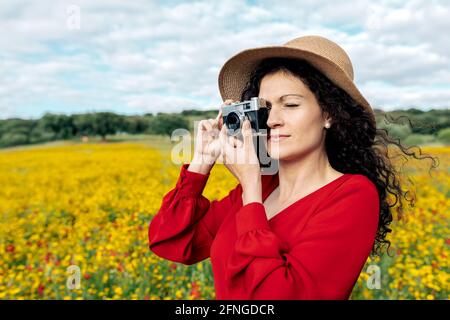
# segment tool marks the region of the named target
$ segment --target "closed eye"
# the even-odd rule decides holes
[[[296,107],[300,105],[297,104],[286,104],[287,107]]]

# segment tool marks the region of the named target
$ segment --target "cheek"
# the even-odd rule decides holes
[[[285,124],[285,131],[290,133],[291,135],[289,143],[284,144],[280,146],[280,151],[287,151],[291,152],[300,151],[304,149],[309,149],[314,147],[320,145],[322,139],[323,133],[320,123],[317,119],[310,117],[291,117]]]
[[[306,150],[310,150],[311,148],[315,148],[320,145],[322,135],[323,135],[320,119],[317,115],[313,116],[305,111],[299,109],[298,112],[294,112],[284,115],[284,125],[281,131],[288,133],[292,136],[285,141],[287,142],[273,145],[269,142],[267,147],[268,152],[273,156],[278,153],[281,158],[287,157],[295,154],[302,153]]]
[[[308,136],[313,130],[314,132],[314,120],[309,117],[305,116],[301,114],[294,114],[286,120],[285,124],[286,130],[287,131],[295,138]]]

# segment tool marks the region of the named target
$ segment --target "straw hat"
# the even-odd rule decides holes
[[[336,85],[348,93],[352,98],[366,109],[371,116],[374,125],[375,119],[374,113],[370,105],[360,92],[354,83],[354,76],[353,67],[350,59],[346,52],[338,45],[330,40],[320,36],[304,36],[289,41],[281,46],[270,46],[247,49],[231,57],[223,66],[220,71],[218,80],[220,92],[223,100],[231,99],[234,101],[239,101],[243,90],[247,82],[250,78],[251,73],[263,59],[277,57],[302,59],[307,61],[331,80]]]

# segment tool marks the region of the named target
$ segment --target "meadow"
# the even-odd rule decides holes
[[[170,140],[163,140],[104,143],[70,143],[1,150],[0,158],[0,299],[215,299],[210,259],[190,266],[163,260],[148,250],[148,224],[159,208],[163,196],[174,186],[181,166],[170,161]],[[369,258],[352,293],[351,299],[450,299],[449,249],[450,245],[449,221],[450,217],[450,147],[436,147],[424,147],[423,151],[439,158],[440,166],[429,174],[430,161],[424,160],[405,164],[404,173],[414,182],[415,206],[406,208],[405,219],[395,222],[392,227],[390,256]],[[223,197],[238,183],[223,165],[216,165],[212,170],[210,178],[203,194],[211,200]],[[367,284],[370,264],[380,267],[381,284],[379,289],[371,289]],[[79,288],[72,287],[70,266],[77,266],[80,271]]]

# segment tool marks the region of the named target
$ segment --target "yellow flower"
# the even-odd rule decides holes
[[[104,144],[74,144],[59,146],[41,146],[28,149],[0,151],[0,210],[2,217],[0,224],[0,299],[73,299],[130,299],[180,299],[189,296],[192,280],[200,284],[203,298],[215,299],[214,285],[208,260],[193,266],[176,265],[155,255],[148,249],[147,226],[159,208],[162,198],[177,182],[180,166],[170,162],[170,138],[153,138],[145,142]],[[388,234],[394,256],[369,257],[352,292],[352,299],[450,299],[449,250],[448,238],[450,221],[450,186],[447,169],[450,165],[450,147],[429,147],[422,150],[439,157],[441,166],[430,176],[424,161],[405,166],[406,177],[416,183],[410,192],[415,192],[415,207],[404,207],[407,221],[394,221],[390,226],[394,232]],[[236,184],[235,177],[222,165],[215,165],[203,194],[210,200],[223,198]],[[377,264],[381,269],[382,289],[368,289],[366,281],[369,276],[366,271],[369,264]],[[79,267],[80,289],[70,288],[68,267]],[[73,273],[73,281],[77,281],[77,275]],[[170,297],[166,292],[174,292]]]
[[[114,289],[114,293],[119,296],[121,296],[123,292],[122,289],[123,288],[117,287]]]

